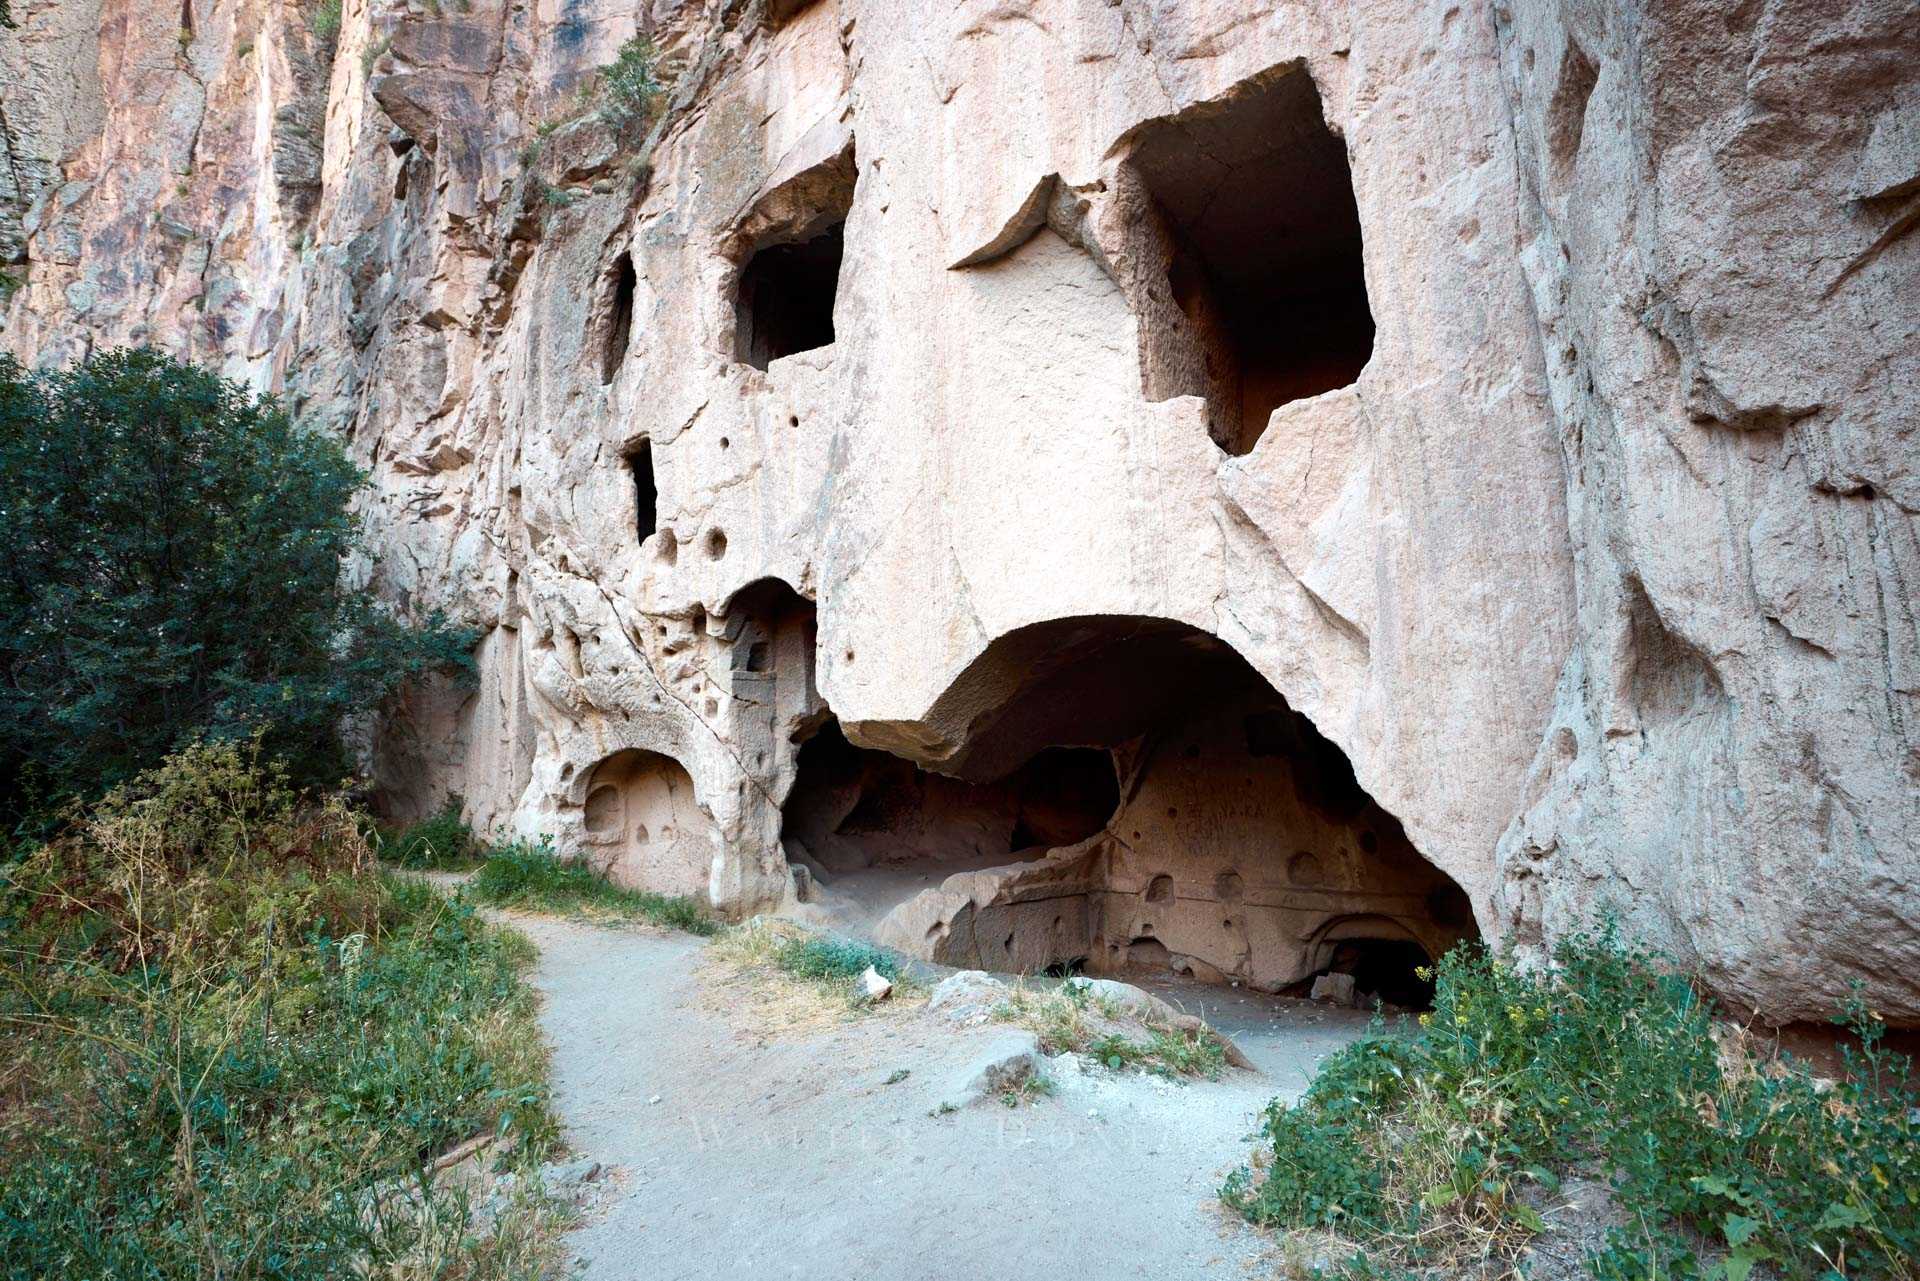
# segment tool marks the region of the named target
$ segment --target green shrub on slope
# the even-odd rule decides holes
[[[532,993],[521,979],[531,948],[426,887],[380,876],[353,815],[337,802],[307,805],[239,744],[194,746],[116,790],[62,835],[4,872],[0,902],[0,1054],[11,1069],[0,1125],[0,1277],[319,1278],[346,1275],[504,1275],[538,1257],[538,1210],[504,1221],[484,1246],[469,1239],[465,1194],[437,1176],[436,1157],[476,1133],[520,1139],[512,1160],[536,1163],[553,1133]]]
[[[1412,1265],[1513,1257],[1544,1224],[1535,1204],[1571,1171],[1611,1181],[1617,1201],[1643,1230],[1614,1237],[1592,1264],[1596,1276],[1714,1274],[1739,1281],[1759,1262],[1786,1277],[1912,1277],[1920,1254],[1920,1095],[1906,1059],[1879,1046],[1885,1028],[1869,1009],[1849,1012],[1862,1043],[1839,1083],[1823,1083],[1787,1060],[1753,1055],[1740,1031],[1715,1025],[1709,1008],[1684,979],[1607,930],[1566,940],[1548,972],[1525,971],[1480,950],[1456,950],[1438,965],[1436,1007],[1415,1037],[1363,1039],[1330,1059],[1298,1105],[1271,1104],[1264,1120],[1264,1170],[1233,1175],[1222,1197],[1255,1221],[1293,1227],[1333,1227]]]

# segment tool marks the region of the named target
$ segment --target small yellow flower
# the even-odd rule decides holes
[[[1431,1014],[1427,1013],[1423,1013],[1418,1016],[1418,1022],[1420,1026],[1425,1027],[1430,1025],[1432,1020]]]

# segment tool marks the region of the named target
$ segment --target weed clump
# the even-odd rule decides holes
[[[336,797],[308,807],[288,785],[282,767],[264,760],[258,741],[195,744],[110,792],[90,810],[71,810],[64,830],[3,872],[5,956],[18,963],[59,961],[106,975],[157,973],[168,966],[193,967],[265,959],[248,955],[278,942],[284,953],[317,929],[336,937],[377,934],[390,907],[389,895],[371,871],[373,861],[354,815]]]
[[[1783,1277],[1912,1277],[1920,1249],[1920,1097],[1907,1060],[1880,1047],[1884,1024],[1857,1002],[1848,1015],[1863,1048],[1847,1048],[1844,1080],[1824,1083],[1788,1059],[1752,1054],[1739,1030],[1716,1027],[1709,1004],[1650,952],[1625,944],[1610,926],[1564,940],[1548,970],[1526,971],[1481,949],[1457,949],[1438,964],[1435,1007],[1414,1037],[1368,1037],[1331,1058],[1297,1106],[1272,1103],[1265,1113],[1262,1175],[1240,1170],[1224,1186],[1222,1200],[1256,1222],[1296,1228],[1336,1228],[1398,1264],[1435,1267],[1493,1260],[1511,1268],[1545,1222],[1537,1206],[1572,1172],[1608,1179],[1618,1205],[1637,1226],[1630,1234],[1615,1227],[1588,1263],[1596,1278],[1707,1275],[1740,1281],[1758,1264]]]
[[[843,1022],[850,1018],[899,1013],[916,1007],[926,998],[926,988],[916,983],[896,953],[842,936],[822,935],[790,922],[756,917],[723,931],[707,951],[706,963],[735,1008],[745,1008],[764,1029],[795,1030]],[[872,1001],[858,980],[869,966],[894,984],[885,1000]]]
[[[1014,986],[995,1012],[997,1018],[1025,1026],[1037,1033],[1047,1054],[1078,1052],[1113,1071],[1136,1068],[1169,1078],[1191,1076],[1218,1079],[1227,1064],[1226,1047],[1209,1028],[1168,1025],[1140,1011],[1130,1011],[1083,979],[1070,979],[1056,987],[1037,989],[1024,985]]]
[[[792,938],[782,943],[774,955],[775,964],[782,970],[798,978],[853,983],[870,967],[890,981],[898,981],[901,973],[897,958],[885,949],[852,939],[829,936]]]
[[[496,906],[609,918],[644,919],[655,924],[702,936],[713,935],[719,927],[706,910],[693,900],[622,887],[582,862],[561,859],[545,840],[537,842],[519,841],[493,849],[467,886],[467,895],[480,902]]]
[[[0,877],[0,1054],[13,1104],[0,1111],[0,1257],[9,1276],[312,1278],[354,1275],[494,1275],[485,1259],[531,1256],[504,1240],[527,1226],[502,1224],[486,1248],[472,1242],[466,1191],[441,1178],[436,1159],[472,1135],[495,1135],[530,1172],[554,1136],[532,994],[522,977],[532,949],[423,885],[382,877],[353,814],[339,800],[307,801],[247,746],[229,742],[188,748],[119,787]]]
[[[323,42],[332,40],[340,33],[343,19],[343,9],[342,0],[322,0],[312,11],[309,21],[309,27],[313,34]]]
[[[462,803],[460,797],[450,797],[441,811],[391,834],[383,834],[377,837],[380,857],[385,861],[410,869],[455,870],[474,866],[484,855],[483,843],[461,816]]]

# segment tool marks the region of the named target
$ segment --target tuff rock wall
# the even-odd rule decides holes
[[[1352,0],[1000,0],[923,6],[890,0],[344,0],[337,32],[314,0],[13,0],[18,30],[0,32],[0,258],[11,282],[0,342],[42,364],[118,343],[155,342],[283,395],[318,428],[343,434],[376,481],[366,512],[381,559],[351,570],[403,611],[442,607],[481,629],[478,687],[420,689],[381,726],[373,760],[393,806],[418,812],[457,792],[478,822],[610,851],[665,814],[673,836],[630,863],[739,912],[807,896],[779,838],[802,739],[833,714],[850,742],[954,774],[980,773],[1049,637],[1082,657],[1146,619],[1224,642],[1345,755],[1365,792],[1466,895],[1481,931],[1536,949],[1605,905],[1703,971],[1726,999],[1776,1020],[1823,1017],[1856,979],[1897,1022],[1920,1023],[1920,543],[1920,13],[1902,0]],[[1234,327],[1276,360],[1341,325],[1298,325],[1286,250],[1337,220],[1348,173],[1373,339],[1291,372],[1234,355]],[[744,316],[756,252],[809,240],[844,216],[828,345],[769,360],[784,284]],[[580,104],[578,86],[636,32],[652,33],[675,84],[655,123],[619,130]],[[1171,892],[1199,904],[1226,872],[1202,866]],[[1109,898],[1153,870],[1125,850]]]

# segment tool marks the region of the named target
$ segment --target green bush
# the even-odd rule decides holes
[[[1716,1027],[1709,1005],[1653,954],[1625,945],[1610,928],[1564,941],[1548,971],[1525,971],[1481,950],[1457,949],[1438,966],[1436,1007],[1413,1038],[1363,1040],[1331,1058],[1298,1105],[1267,1108],[1265,1178],[1243,1171],[1229,1180],[1222,1197],[1255,1221],[1290,1226],[1339,1226],[1409,1262],[1444,1263],[1459,1255],[1514,1254],[1544,1223],[1525,1195],[1531,1185],[1553,1190],[1570,1170],[1609,1179],[1623,1208],[1645,1228],[1593,1260],[1594,1274],[1691,1275],[1704,1268],[1688,1241],[1703,1239],[1726,1281],[1738,1281],[1759,1261],[1785,1277],[1911,1277],[1920,1251],[1920,1097],[1907,1060],[1880,1047],[1884,1025],[1859,1005],[1848,1014],[1864,1048],[1847,1051],[1847,1075],[1829,1090],[1790,1060],[1753,1054],[1738,1032]]]
[[[647,119],[665,91],[658,74],[659,55],[650,38],[644,35],[637,35],[621,46],[614,62],[601,69],[602,116],[619,128]]]
[[[313,34],[323,41],[329,41],[338,35],[341,29],[343,16],[342,0],[320,0],[313,10],[309,25]]]
[[[480,861],[484,854],[483,844],[461,816],[462,800],[451,796],[441,811],[378,840],[382,859],[406,868],[443,870],[464,869]]]
[[[96,355],[64,372],[28,376],[10,357],[0,356],[0,794],[17,814],[24,779],[44,796],[94,795],[199,735],[240,739],[264,730],[267,747],[302,781],[337,782],[347,767],[335,733],[344,716],[369,710],[417,673],[469,665],[471,637],[439,626],[405,627],[341,580],[344,559],[366,551],[349,504],[365,480],[335,439],[299,429],[277,403],[195,367],[141,349]]]
[[[75,812],[64,831],[0,874],[6,891],[0,922],[12,954],[29,951],[118,972],[164,967],[267,963],[258,952],[277,941],[283,949],[317,928],[344,935],[379,931],[386,899],[355,818],[338,799],[303,806],[278,767],[261,759],[259,742],[190,745],[155,768],[115,788],[89,810]]]
[[[853,982],[870,966],[887,979],[897,982],[901,973],[897,958],[885,949],[852,939],[834,936],[785,939],[775,954],[774,961],[778,968],[797,977],[814,980]]]
[[[619,918],[637,918],[699,935],[711,935],[718,929],[714,920],[698,903],[686,897],[672,897],[615,885],[603,875],[579,861],[561,860],[548,843],[520,841],[493,849],[467,886],[467,893],[479,902],[505,907]]]
[[[553,1132],[531,991],[521,978],[531,948],[420,884],[387,880],[376,871],[353,816],[337,801],[308,805],[231,743],[192,748],[126,784],[4,875],[0,894],[0,1042],[23,1104],[0,1111],[0,1274],[8,1277],[171,1278],[329,1278],[347,1275],[495,1275],[501,1236],[482,1248],[469,1239],[464,1193],[436,1178],[434,1158],[473,1134],[520,1138],[514,1159],[527,1170],[549,1149]]]

